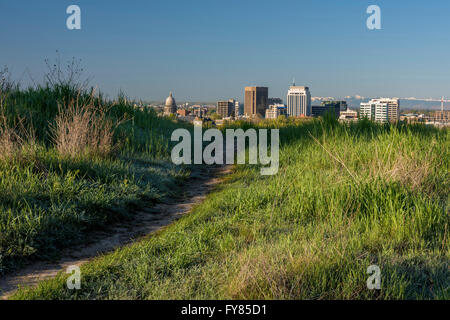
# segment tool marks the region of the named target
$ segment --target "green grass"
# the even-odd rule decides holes
[[[449,148],[448,131],[423,126],[393,125],[376,125],[367,121],[349,125],[340,125],[333,121],[296,122],[288,120],[261,123],[261,127],[281,127],[280,171],[276,176],[261,176],[257,166],[239,166],[222,184],[188,215],[161,231],[139,242],[98,258],[82,266],[81,290],[68,290],[65,282],[68,275],[62,273],[53,280],[42,282],[36,289],[21,289],[12,299],[450,299],[449,198]],[[373,264],[381,268],[382,290],[370,290],[366,288],[367,267]]]
[[[23,89],[12,87],[6,94],[0,90],[5,99],[0,110],[0,115],[5,115],[9,126],[20,129],[20,123],[27,131],[33,130],[35,137],[31,144],[27,143],[12,155],[0,158],[0,274],[14,270],[34,258],[52,259],[57,257],[60,249],[84,241],[87,232],[130,217],[138,206],[149,206],[166,197],[171,197],[189,173],[187,169],[172,165],[169,160],[170,153],[169,136],[175,128],[188,126],[166,118],[159,118],[154,111],[137,109],[121,95],[114,101],[104,100],[101,95],[95,96],[94,104],[103,105],[108,112],[107,117],[113,121],[128,119],[118,126],[114,134],[115,152],[105,157],[82,155],[72,158],[59,154],[52,141],[50,128],[58,112],[58,104],[63,106],[72,99],[87,101],[91,98],[91,91],[78,92],[68,84]]]

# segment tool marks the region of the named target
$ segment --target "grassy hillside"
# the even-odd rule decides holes
[[[169,138],[174,129],[183,125],[172,120],[158,117],[153,111],[137,109],[121,95],[113,101],[105,99],[93,90],[80,89],[70,81],[52,82],[24,90],[3,79],[0,83],[0,274],[14,269],[33,258],[54,258],[60,249],[82,241],[89,230],[100,228],[111,222],[130,217],[135,209],[143,205],[150,205],[164,197],[170,196],[177,186],[189,174],[186,170],[172,165],[169,161]]]
[[[12,298],[21,299],[400,299],[450,299],[449,266],[450,253],[449,238],[449,148],[448,131],[419,126],[381,126],[366,122],[344,126],[331,121],[300,122],[280,121],[260,124],[269,127],[281,127],[280,171],[276,176],[260,176],[257,166],[238,166],[225,182],[188,216],[140,242],[99,258],[82,267],[81,290],[69,291],[65,283],[67,275],[61,274],[55,279],[41,283],[37,289],[20,291]],[[367,290],[367,268],[374,263],[381,268],[381,290]]]

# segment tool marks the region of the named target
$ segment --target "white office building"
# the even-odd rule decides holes
[[[375,104],[374,104],[370,102],[364,102],[360,103],[360,117],[361,119],[366,118],[370,120],[375,120]]]
[[[292,116],[296,117],[303,116],[311,116],[311,96],[308,87],[304,86],[296,86],[294,85],[289,88],[287,95],[287,112],[288,116]]]
[[[398,98],[381,98],[379,99],[373,99],[371,100],[378,101],[381,103],[386,103],[388,108],[387,109],[387,117],[389,122],[395,122],[399,121],[400,111],[400,102]]]
[[[391,122],[395,122],[399,120],[399,110],[400,106],[399,99],[383,98],[377,99],[372,99],[368,102],[364,102],[360,104],[360,117],[362,118],[366,117],[371,120],[382,123]]]

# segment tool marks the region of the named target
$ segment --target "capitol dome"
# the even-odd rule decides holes
[[[166,115],[175,114],[177,111],[177,106],[174,98],[173,97],[172,92],[169,93],[171,94],[167,98],[165,102],[164,112]]]
[[[167,97],[165,104],[167,106],[172,106],[176,105],[175,98],[174,100],[173,96],[171,91],[169,97]]]

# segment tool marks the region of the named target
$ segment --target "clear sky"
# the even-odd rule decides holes
[[[241,0],[117,1],[95,0],[44,0],[40,1],[0,0],[0,66],[7,65],[15,77],[26,83],[29,77],[23,73],[28,70],[36,80],[41,80],[45,71],[44,59],[56,57],[55,51],[59,49],[63,62],[73,57],[81,59],[87,75],[94,77],[91,83],[113,97],[121,88],[129,97],[150,100],[163,100],[171,90],[178,101],[189,100],[214,101],[220,99],[236,97],[242,99],[245,85],[269,86],[269,96],[285,98],[287,89],[295,76],[297,85],[308,85],[313,96],[333,96],[360,95],[364,96],[431,97],[450,96],[450,1],[444,0],[344,0],[301,0],[287,1]],[[66,8],[72,4],[80,5],[82,30],[71,30],[66,29]],[[366,8],[372,4],[380,5],[382,30],[368,30],[366,26]]]

